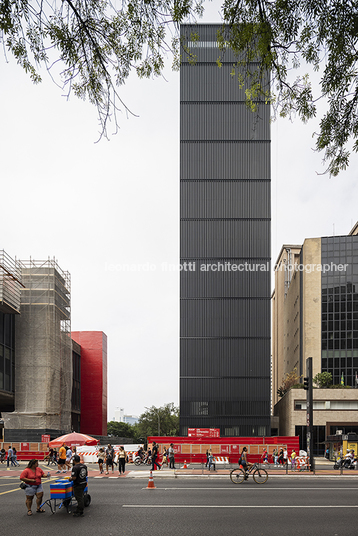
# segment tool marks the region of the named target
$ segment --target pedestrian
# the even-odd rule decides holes
[[[76,454],[73,458],[73,466],[70,479],[69,480],[73,482],[73,491],[75,498],[77,502],[77,507],[73,515],[75,517],[84,517],[84,491],[86,487],[87,483],[87,477],[88,473],[87,466],[81,463],[80,457]]]
[[[279,452],[278,460],[278,464],[281,465],[283,465],[284,461],[284,452],[282,448],[281,448]]]
[[[67,447],[66,454],[66,459],[65,464],[68,470],[71,470],[71,460],[73,456],[73,453],[70,447]]]
[[[12,456],[13,464],[16,466],[20,466],[20,465],[17,460],[17,451],[15,447],[12,448],[13,452],[13,458]]]
[[[7,468],[8,466],[8,469],[11,462],[11,466],[15,466],[13,459],[13,450],[11,446],[10,445],[8,450],[7,457]]]
[[[261,458],[261,462],[264,464],[269,464],[268,457],[268,453],[266,448],[264,448],[263,453]]]
[[[162,467],[165,463],[168,467],[168,452],[166,447],[164,446],[163,454],[162,459]]]
[[[207,467],[209,462],[209,451],[207,448],[206,453],[206,462],[205,467]]]
[[[103,448],[101,447],[97,453],[98,463],[100,474],[103,474],[103,465],[105,456],[105,452]]]
[[[1,464],[5,463],[6,459],[6,452],[4,448],[3,447],[0,451],[0,460]]]
[[[274,449],[273,453],[274,465],[277,466],[278,464],[278,452],[277,448],[275,449]]]
[[[157,463],[158,453],[158,447],[155,441],[152,444],[152,471],[154,471],[154,466],[158,466],[157,467],[159,471],[161,468],[161,466]]]
[[[65,470],[66,464],[66,450],[65,443],[62,443],[62,445],[59,450],[58,466],[58,470],[57,473],[62,473],[60,472],[66,473],[66,468]]]
[[[175,469],[175,460],[174,445],[175,444],[171,443],[168,450],[169,462],[169,468],[174,469]]]
[[[121,474],[121,472],[125,473],[125,466],[126,458],[127,456],[123,446],[120,446],[119,449],[118,458],[118,462],[119,474]]]
[[[51,461],[52,461],[53,457],[53,448],[50,448],[49,451],[48,455],[44,457],[44,461],[47,461],[47,465],[49,466]]]
[[[110,466],[112,469],[112,474],[114,471],[114,465],[113,467],[114,458],[115,454],[114,449],[111,445],[112,444],[108,444],[108,446],[105,452],[106,456],[106,474],[110,474],[108,470]]]
[[[34,496],[36,495],[36,506],[37,504],[36,513],[43,513],[46,511],[41,508],[42,501],[43,495],[43,489],[41,481],[43,477],[50,476],[49,471],[46,475],[42,469],[38,467],[38,459],[31,459],[26,468],[20,473],[20,478],[26,485],[25,491],[26,499],[27,515],[30,516],[32,515],[32,504]]]
[[[211,466],[213,466],[215,472],[216,468],[213,455],[211,450],[209,450],[208,463],[208,468],[210,472]]]
[[[286,446],[283,453],[284,464],[287,465],[288,463],[288,454]]]
[[[297,457],[295,450],[293,449],[291,453],[291,467],[292,471],[295,471],[296,469],[296,455]]]

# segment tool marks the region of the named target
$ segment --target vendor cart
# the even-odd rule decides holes
[[[72,513],[73,508],[77,503],[74,496],[73,491],[73,482],[66,479],[59,479],[54,482],[50,483],[50,498],[45,501],[41,506],[48,505],[50,509],[52,514],[55,514],[57,508],[60,509],[63,507],[66,509],[67,513]],[[84,491],[84,506],[87,507],[91,504],[91,497],[88,492],[88,477],[86,487]]]

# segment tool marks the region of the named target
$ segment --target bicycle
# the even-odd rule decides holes
[[[58,465],[57,460],[55,457],[50,457],[49,455],[44,457],[44,462],[47,462],[47,466],[53,465],[56,466]]]
[[[151,465],[152,464],[152,460],[151,456],[146,456],[142,458],[140,456],[136,456],[134,460],[134,464],[137,466],[141,465],[142,464],[147,465]]]
[[[248,479],[249,475],[252,473],[253,478],[256,483],[261,484],[265,483],[268,478],[268,472],[264,469],[259,467],[259,464],[255,463],[246,471],[241,467],[233,469],[230,473],[230,477],[231,481],[235,484],[239,484]]]

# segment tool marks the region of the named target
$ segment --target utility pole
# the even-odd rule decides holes
[[[304,379],[304,388],[307,392],[307,411],[306,415],[307,433],[307,450],[309,461],[309,466],[312,471],[314,467],[313,446],[313,397],[312,374],[312,357],[306,358],[306,375],[307,375]]]

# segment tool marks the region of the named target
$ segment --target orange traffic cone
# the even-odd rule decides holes
[[[184,462],[183,469],[187,469],[188,467],[187,468],[187,463],[185,459]]]
[[[152,472],[151,470],[150,473],[147,489],[156,489],[156,486],[155,488]]]

